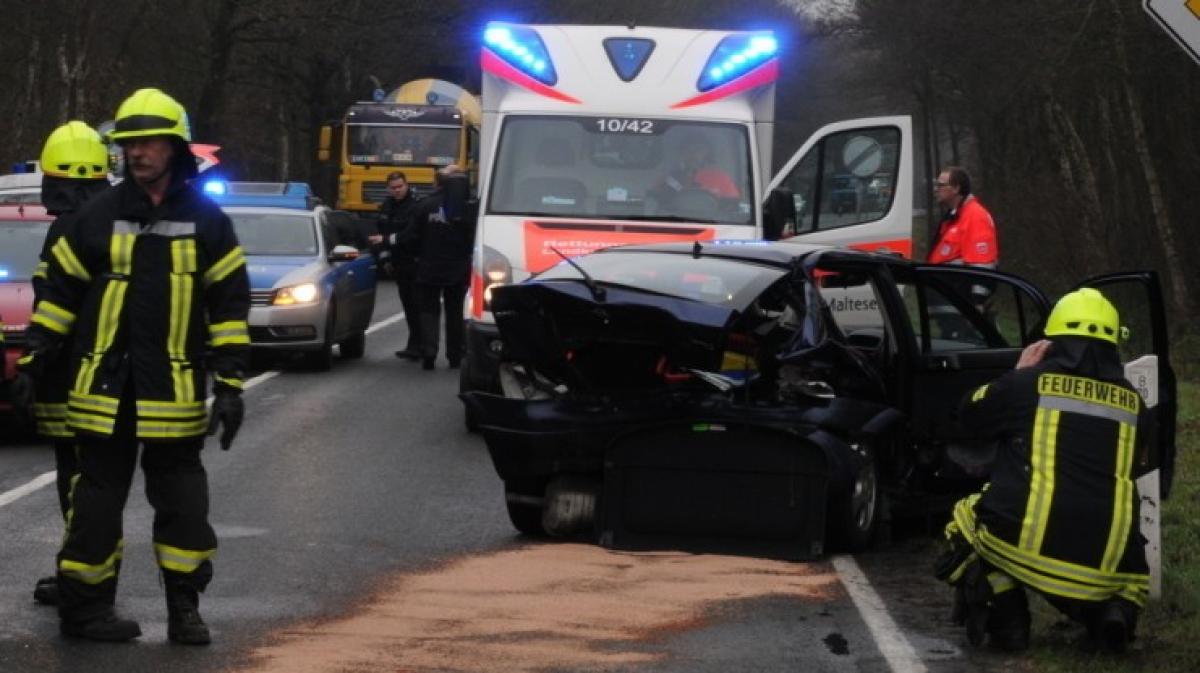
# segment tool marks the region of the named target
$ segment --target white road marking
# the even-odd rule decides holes
[[[25,484],[0,495],[0,507],[5,506],[56,481],[56,471],[49,471],[38,476],[29,482]],[[244,382],[243,392],[281,374],[281,370],[271,370],[258,375]],[[368,327],[365,334],[370,334],[397,322],[406,316],[402,311]],[[209,405],[214,400],[211,396],[206,401]]]
[[[897,673],[923,673],[928,670],[890,615],[884,602],[874,589],[853,558],[849,556],[834,556],[831,561],[852,600],[862,617],[891,670]]]
[[[19,499],[28,494],[34,492],[47,485],[54,482],[56,478],[56,471],[50,471],[40,475],[31,481],[21,486],[0,495],[0,507],[4,506]]]

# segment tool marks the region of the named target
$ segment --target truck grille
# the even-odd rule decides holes
[[[362,186],[362,197],[364,202],[369,203],[381,203],[388,195],[386,182],[364,182]]]
[[[274,290],[253,290],[250,292],[251,306],[270,306],[274,295]]]

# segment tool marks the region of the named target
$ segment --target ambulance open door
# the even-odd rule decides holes
[[[825,126],[807,140],[771,181],[766,192],[766,220],[782,223],[782,230],[772,235],[770,223],[766,228],[767,237],[858,248],[863,250],[912,256],[913,183],[912,119],[906,115],[842,121]]]

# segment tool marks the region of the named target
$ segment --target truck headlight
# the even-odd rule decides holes
[[[272,302],[275,305],[292,305],[313,303],[317,301],[319,294],[317,286],[310,282],[288,287],[279,288],[276,292]]]

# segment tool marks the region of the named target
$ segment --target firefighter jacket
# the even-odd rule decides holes
[[[946,215],[940,226],[935,245],[931,248],[927,261],[934,264],[962,264],[992,268],[998,265],[999,251],[995,227],[991,215],[973,195],[968,195],[966,199],[956,208]]]
[[[43,244],[37,268],[33,276],[34,307],[44,291],[52,249],[74,218],[78,209],[86,201],[109,188],[108,179],[94,180],[67,179],[44,176],[42,188],[42,201],[48,211],[58,215],[50,226]],[[36,383],[34,411],[38,433],[44,437],[54,439],[67,439],[73,436],[66,422],[67,397],[70,375],[70,355],[73,351],[73,340],[69,333],[64,338],[56,353],[46,361]]]
[[[202,435],[206,428],[206,373],[211,368],[217,391],[240,391],[249,348],[248,326],[249,286],[243,253],[229,220],[218,207],[181,178],[175,179],[157,208],[134,180],[128,180],[89,201],[51,248],[46,281],[31,322],[30,349],[35,352],[53,352],[73,332],[66,425],[76,433],[111,436],[123,394],[136,402],[136,436],[146,440],[172,440]]]
[[[1089,338],[1054,338],[1054,353],[1037,365],[1013,371],[974,391],[964,403],[961,422],[983,437],[1001,440],[989,482],[982,491],[957,503],[947,534],[961,533],[984,560],[1019,581],[1048,595],[1084,601],[1103,601],[1117,596],[1143,606],[1150,581],[1139,526],[1139,498],[1134,478],[1149,467],[1138,440],[1145,442],[1151,420],[1138,393],[1124,380],[1114,347]]]

